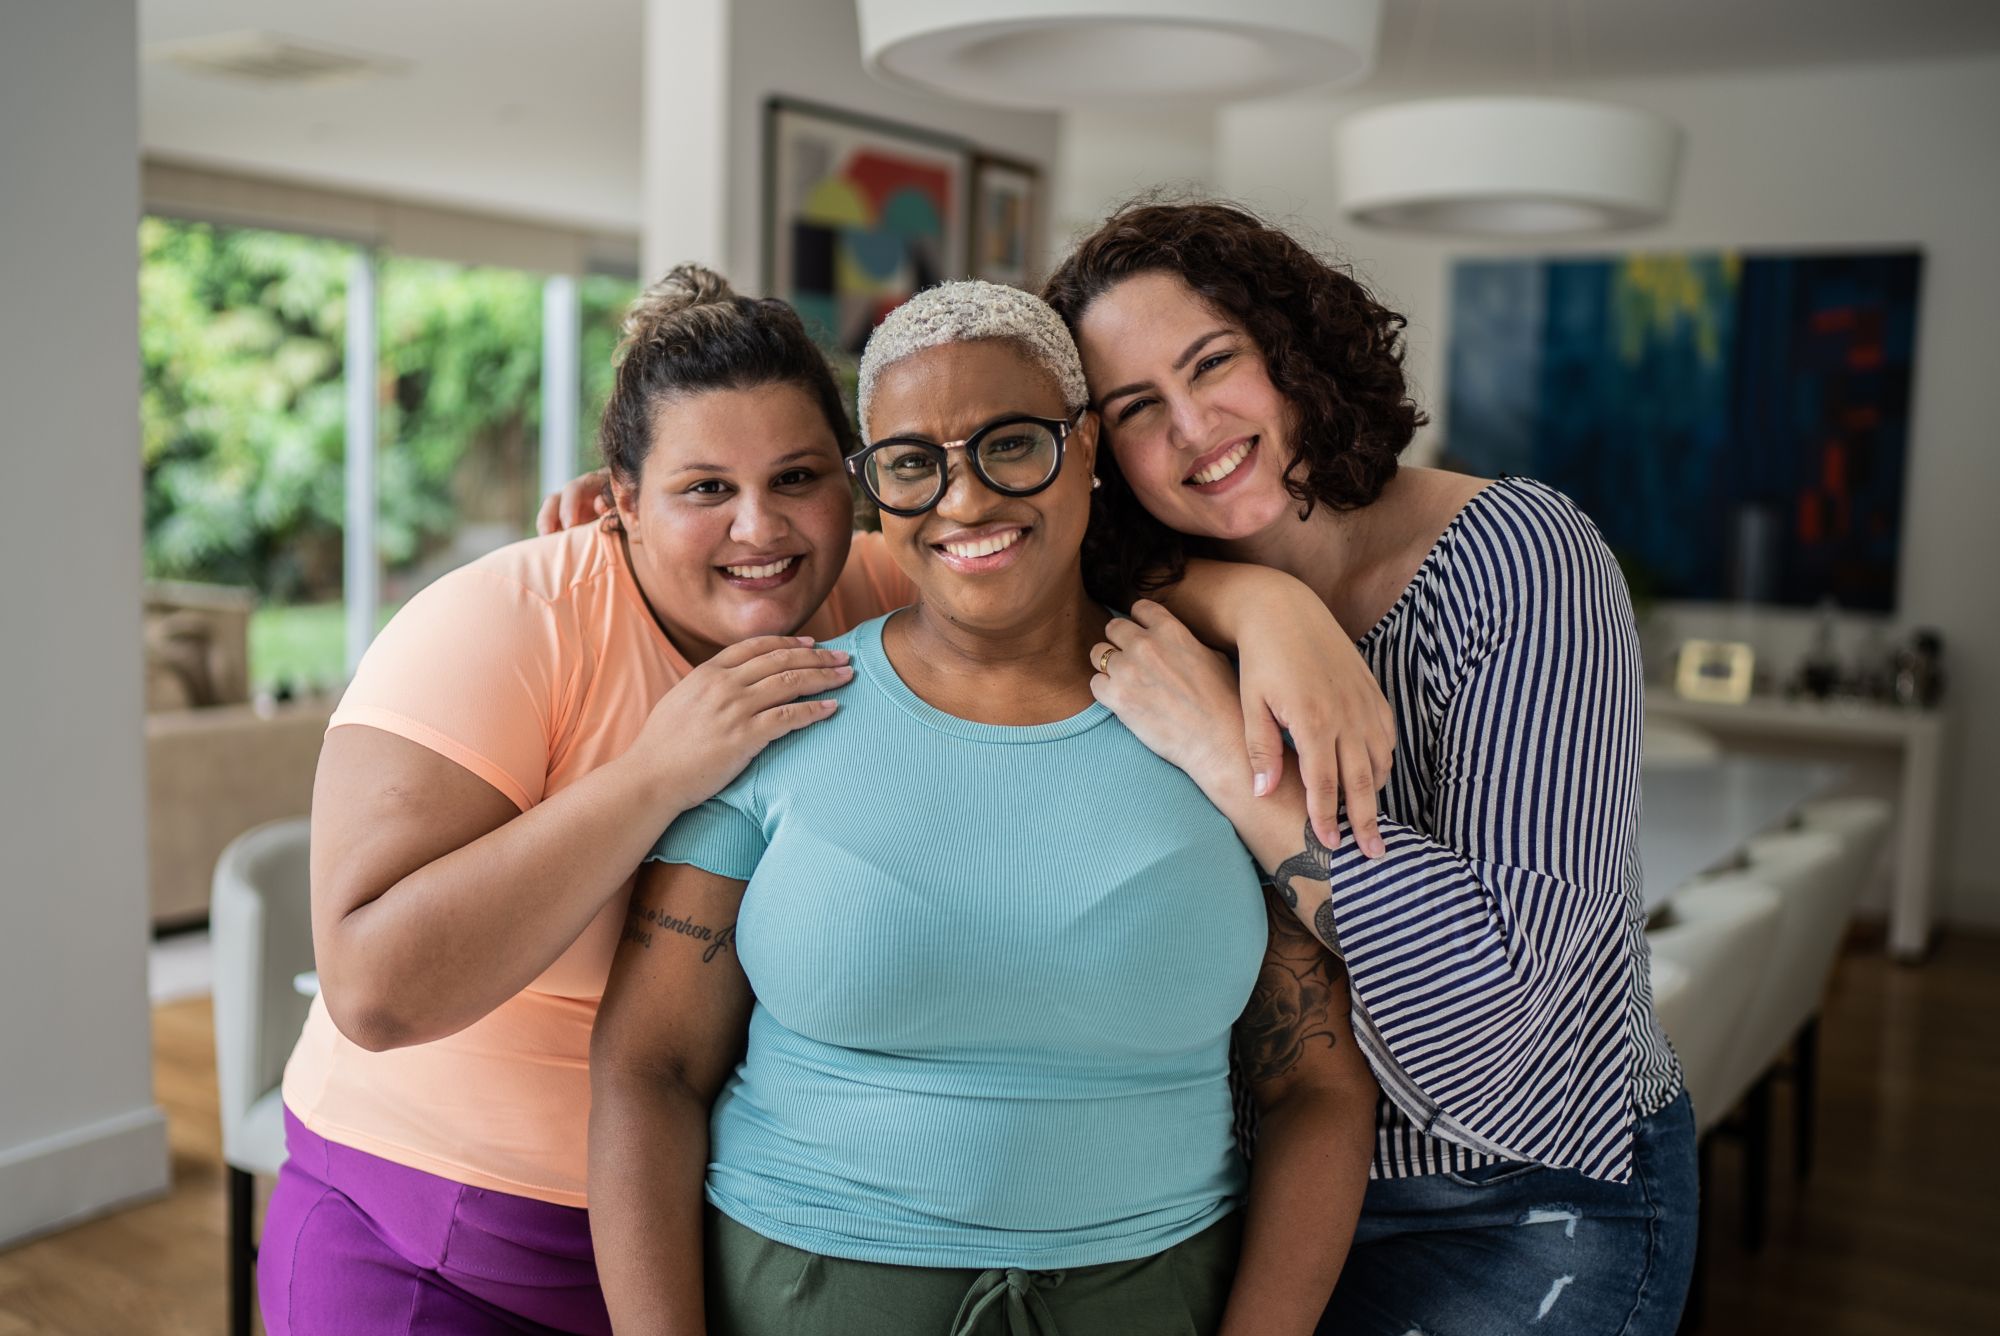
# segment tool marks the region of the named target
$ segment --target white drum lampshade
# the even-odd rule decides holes
[[[1625,106],[1553,97],[1506,96],[1433,99],[1374,107],[1347,117],[1335,130],[1335,166],[1343,212],[1363,224],[1425,232],[1511,236],[1570,234],[1635,227],[1662,220],[1669,212],[1680,156],[1680,129],[1658,116]]]
[[[1048,108],[1158,98],[1227,99],[1269,95],[1300,87],[1357,81],[1374,68],[1383,0],[857,0],[864,61],[877,77],[966,101],[1021,108]]]

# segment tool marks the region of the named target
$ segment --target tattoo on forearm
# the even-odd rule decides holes
[[[1330,885],[1333,852],[1318,839],[1309,820],[1304,829],[1304,849],[1282,861],[1272,875],[1271,883],[1289,910],[1298,911],[1298,894],[1291,884],[1294,877]],[[1339,950],[1329,895],[1314,913],[1313,928],[1328,949],[1335,952]]]
[[[1281,1078],[1291,1072],[1313,1046],[1338,1047],[1334,1018],[1345,1015],[1348,1007],[1347,976],[1342,960],[1322,948],[1298,922],[1294,914],[1267,897],[1270,947],[1251,998],[1236,1027],[1236,1042],[1243,1075],[1254,1084]]]
[[[629,909],[627,923],[620,940],[649,951],[656,933],[671,933],[692,938],[708,944],[701,957],[703,964],[712,962],[722,951],[733,951],[736,929],[734,922],[715,928],[689,919],[675,917],[654,907],[635,904]]]
[[[1335,923],[1331,897],[1320,904],[1314,914],[1313,928],[1321,943],[1328,952],[1338,955],[1340,951],[1337,929]]]

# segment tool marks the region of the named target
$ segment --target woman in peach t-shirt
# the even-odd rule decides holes
[[[794,313],[780,302],[743,299],[707,271],[683,266],[641,297],[626,321],[626,345],[600,435],[622,521],[517,543],[439,579],[401,610],[366,655],[329,728],[314,792],[312,870],[315,947],[323,988],[285,1074],[289,1158],[272,1199],[258,1269],[266,1329],[273,1333],[608,1331],[584,1214],[589,1039],[635,867],[673,817],[711,796],[773,738],[831,714],[837,702],[801,700],[846,682],[845,658],[810,644],[908,602],[908,585],[871,534],[849,541],[853,510],[840,459],[851,434],[832,375]]]

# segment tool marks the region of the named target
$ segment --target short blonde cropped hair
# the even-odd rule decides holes
[[[979,280],[950,281],[920,292],[893,310],[870,335],[859,369],[858,414],[864,440],[869,438],[870,403],[878,376],[888,367],[922,351],[953,343],[981,340],[1004,340],[1016,346],[1030,361],[1050,372],[1070,413],[1088,402],[1088,392],[1076,345],[1064,321],[1041,298],[1017,288]]]

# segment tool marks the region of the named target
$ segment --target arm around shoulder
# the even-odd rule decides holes
[[[1180,583],[1159,593],[1158,600],[1207,644],[1233,651],[1240,665],[1239,700],[1254,792],[1263,795],[1275,787],[1285,763],[1285,732],[1298,756],[1313,826],[1325,843],[1340,842],[1338,815],[1343,801],[1357,839],[1371,857],[1383,851],[1376,827],[1377,793],[1389,781],[1397,735],[1393,711],[1351,633],[1340,625],[1318,593],[1291,574],[1254,564],[1191,559]],[[1134,616],[1144,621],[1142,606],[1134,606]]]

